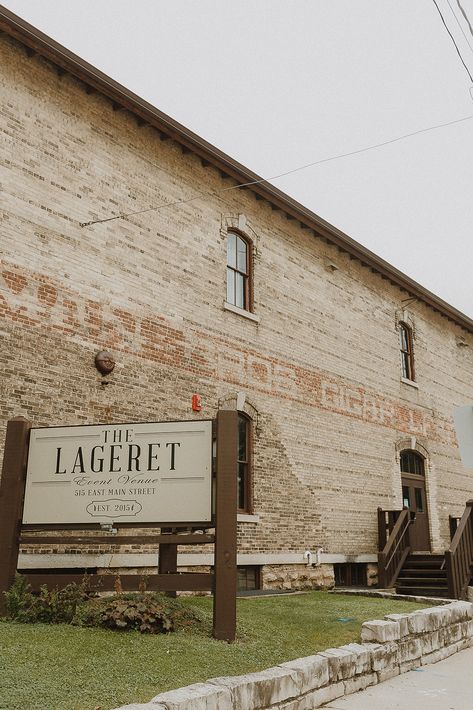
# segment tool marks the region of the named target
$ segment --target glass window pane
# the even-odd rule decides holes
[[[402,451],[400,457],[400,466],[401,472],[415,474],[423,476],[425,474],[424,465],[424,461],[422,457],[415,452],[411,451]]]
[[[405,507],[410,508],[410,504],[409,487],[405,486],[402,487],[403,497],[403,507]]]
[[[242,591],[247,590],[247,583],[246,568],[237,568],[237,589],[238,591]]]
[[[235,272],[235,301],[234,305],[240,308],[245,308],[245,287],[244,278],[242,274]]]
[[[247,272],[247,245],[245,241],[239,237],[237,239],[237,266],[238,270],[246,274]]]
[[[423,500],[422,489],[420,488],[415,488],[416,511],[421,513],[424,512]]]
[[[238,460],[245,462],[247,461],[247,421],[244,417],[238,416]]]
[[[232,269],[227,267],[227,294],[226,299],[229,304],[235,305],[235,273]]]
[[[246,509],[245,490],[246,474],[247,466],[243,463],[238,463],[238,509]]]
[[[408,453],[406,452],[402,452],[400,458],[400,466],[401,472],[409,472],[408,467]]]
[[[401,350],[406,351],[408,350],[408,334],[406,328],[401,326],[400,331],[400,338]]]
[[[237,238],[235,234],[229,232],[227,240],[227,265],[236,268],[236,244]]]
[[[412,372],[410,356],[407,353],[406,356],[406,366],[407,376],[406,374],[407,379],[412,380]]]
[[[410,379],[409,364],[409,358],[407,353],[401,353],[402,372],[402,376],[407,379]]]
[[[404,325],[400,325],[399,331],[400,339],[401,361],[402,376],[410,380],[414,380],[414,363],[412,349],[412,335],[410,329]]]
[[[237,567],[237,587],[238,591],[242,591],[255,590],[258,588],[258,568],[254,567]]]

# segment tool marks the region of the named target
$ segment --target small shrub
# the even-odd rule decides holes
[[[136,629],[143,633],[164,633],[172,631],[175,628],[171,617],[164,611],[152,600],[146,600],[146,598],[140,601],[118,600],[112,601],[102,616],[102,622],[105,627],[116,629]]]
[[[74,617],[77,606],[86,596],[85,584],[78,585],[73,583],[61,589],[54,589],[49,591],[46,586],[42,586],[40,590],[39,595],[35,597],[34,604],[34,608],[36,612],[36,621],[47,623],[70,623]]]
[[[118,597],[99,600],[83,605],[76,616],[74,623],[80,623],[87,626],[100,626],[115,630],[137,630],[143,633],[166,633],[174,630],[174,623],[171,610],[165,607],[162,600],[154,596],[141,594],[133,595],[119,595]]]
[[[79,585],[72,583],[61,589],[48,590],[47,586],[43,585],[37,594],[33,593],[24,575],[17,575],[14,583],[8,591],[4,593],[6,610],[8,618],[24,623],[70,623],[74,617],[77,607],[86,597],[86,580]]]
[[[116,594],[111,597],[89,598],[87,594],[86,579],[79,585],[73,583],[61,589],[48,590],[44,584],[38,593],[33,593],[24,575],[17,575],[14,583],[5,595],[7,618],[24,623],[71,623],[78,626],[95,627],[126,631],[133,630],[148,634],[166,633],[176,630],[208,634],[211,627],[211,616],[198,609],[193,609],[178,599],[171,598],[159,593],[126,593]]]
[[[13,584],[8,591],[4,592],[4,596],[6,612],[6,617],[15,620],[25,622],[29,621],[29,611],[33,603],[33,596],[31,591],[31,587],[28,583],[26,577],[22,575],[16,575],[15,580]]]
[[[128,592],[111,597],[91,599],[79,605],[72,623],[81,626],[96,626],[120,631],[137,630],[143,633],[166,633],[177,630],[188,631],[195,633],[207,632],[208,620],[199,610],[193,609],[178,599],[173,599],[159,593],[135,593]]]

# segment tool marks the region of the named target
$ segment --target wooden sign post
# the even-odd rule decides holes
[[[214,596],[214,613],[213,634],[216,639],[234,641],[236,631],[236,520],[237,498],[237,411],[218,411],[216,423],[217,450],[215,515],[204,518],[205,524],[195,520],[182,522],[184,515],[169,497],[179,518],[178,522],[148,519],[141,522],[113,522],[114,534],[100,529],[100,523],[80,522],[66,524],[49,520],[49,513],[35,507],[36,522],[23,523],[23,508],[28,521],[24,502],[28,451],[31,423],[21,417],[8,421],[2,475],[0,483],[0,614],[5,612],[3,593],[13,584],[17,568],[20,544],[53,546],[67,543],[74,546],[102,544],[124,545],[137,544],[159,544],[159,563],[158,574],[144,578],[139,575],[120,575],[120,583],[123,591],[145,590],[172,593],[176,591],[212,591]],[[215,543],[215,565],[213,573],[177,572],[177,546],[205,544]],[[52,589],[83,580],[83,574],[36,574],[31,572],[25,575],[35,592],[43,584]],[[116,575],[91,574],[86,577],[90,591],[109,591],[115,589]],[[161,534],[126,534],[126,528],[161,527]],[[112,444],[111,474],[116,473],[119,445]],[[151,444],[150,465],[153,472],[157,471],[155,459],[159,444]],[[128,506],[136,501],[105,500],[103,505]],[[204,528],[204,533],[176,533],[177,528]],[[67,474],[59,465],[60,453],[58,448],[55,474]],[[174,471],[174,449],[181,445],[172,443],[171,471]],[[93,501],[88,505],[103,510],[102,505]],[[135,445],[132,460],[136,457],[139,447]],[[205,532],[215,526],[215,535]],[[69,534],[65,537],[60,531],[66,528]],[[182,428],[182,423],[175,423],[177,429]],[[94,450],[103,450],[103,446],[96,446]],[[210,430],[207,445],[211,446]],[[46,430],[32,430],[40,434]],[[190,502],[183,497],[183,505]],[[89,531],[87,536],[80,532],[85,530]],[[113,427],[131,426],[118,424]],[[206,470],[210,471],[210,459]],[[77,535],[70,534],[75,528]],[[97,535],[89,534],[96,529]]]
[[[237,585],[236,548],[237,520],[236,512],[237,508],[237,412],[221,410],[217,416],[217,459],[216,504],[215,514],[216,518],[215,567],[213,621],[214,638],[221,640],[234,641],[236,631],[236,589]]]
[[[0,614],[5,612],[3,592],[8,590],[14,581],[16,572],[19,549],[19,540],[23,509],[23,503],[26,475],[26,466],[28,446],[28,437],[31,423],[23,417],[17,417],[8,422],[7,427],[3,461],[2,476],[0,483]]]

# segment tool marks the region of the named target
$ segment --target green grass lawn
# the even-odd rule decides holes
[[[5,710],[106,710],[131,702],[146,702],[159,692],[222,675],[235,675],[259,670],[330,647],[358,640],[361,623],[366,620],[380,618],[387,613],[413,611],[426,605],[366,597],[334,595],[324,592],[312,592],[303,595],[238,599],[238,641],[231,644],[210,639],[212,602],[210,598],[186,598],[185,603],[200,610],[204,616],[206,629],[199,633],[179,632],[166,635],[148,636],[133,632],[117,632],[64,625],[31,625],[0,621],[0,709]]]

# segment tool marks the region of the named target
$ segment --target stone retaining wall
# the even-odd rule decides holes
[[[241,676],[213,678],[204,683],[199,683],[175,690],[159,694],[148,703],[122,706],[119,710],[311,710],[342,696],[347,695],[383,681],[419,666],[437,662],[456,652],[473,645],[473,603],[455,601],[447,604],[406,614],[391,614],[380,620],[366,622],[362,625],[361,636],[362,643],[353,643],[337,648],[329,649],[312,656],[294,660],[263,671]]]

